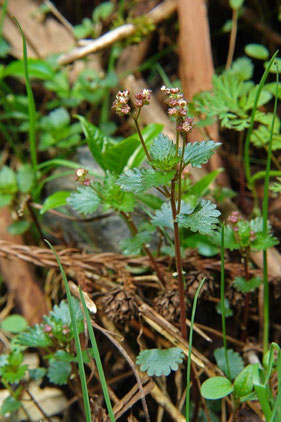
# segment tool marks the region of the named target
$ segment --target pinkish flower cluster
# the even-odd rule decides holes
[[[165,92],[166,96],[167,96],[165,102],[169,105],[168,113],[171,115],[176,117],[177,123],[176,130],[180,132],[187,133],[191,132],[193,127],[193,123],[194,119],[187,115],[186,107],[187,105],[187,101],[181,92],[179,88],[168,88],[162,85],[161,90]]]
[[[232,225],[234,231],[238,232],[238,228],[237,223],[242,219],[241,215],[239,211],[233,211],[229,217],[228,216],[227,222]]]
[[[128,104],[129,100],[129,93],[131,93],[127,90],[123,91],[118,91],[117,95],[112,107],[116,112],[119,115],[126,115],[130,113],[131,108]]]
[[[90,179],[86,177],[89,171],[83,168],[79,168],[75,170],[75,174],[74,179],[80,183],[85,186],[89,186],[91,182],[91,180]]]
[[[152,91],[149,89],[144,89],[137,94],[135,96],[136,99],[135,104],[136,107],[139,108],[143,107],[144,105],[148,105],[150,104],[149,100],[151,99]]]

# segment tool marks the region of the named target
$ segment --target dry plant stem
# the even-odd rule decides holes
[[[140,376],[133,361],[129,355],[124,348],[109,332],[93,322],[92,323],[93,327],[99,330],[100,331],[110,340],[123,356],[128,363],[132,370],[136,378],[139,388],[140,396],[145,414],[146,422],[150,422],[150,419],[147,405]]]
[[[52,422],[50,418],[48,416],[44,411],[32,394],[31,394],[29,390],[26,390],[27,393],[36,407],[37,407],[40,412],[46,420],[46,421],[51,422]]]
[[[233,9],[232,20],[232,27],[230,36],[229,47],[226,65],[226,69],[229,69],[231,66],[233,59],[235,46],[236,40],[237,30],[238,14],[236,9]]]
[[[70,33],[72,35],[73,39],[75,39],[73,31],[73,27],[70,23],[61,13],[54,5],[51,1],[47,0],[44,0],[45,4],[49,7],[49,9],[53,14],[64,26]]]
[[[178,287],[180,306],[180,320],[182,336],[186,341],[187,337],[186,317],[184,287],[182,267],[182,263],[180,247],[180,241],[178,224],[176,220],[177,215],[175,193],[175,179],[173,179],[171,183],[171,199],[170,199],[173,218],[174,232],[174,242],[176,262],[177,275],[178,283]]]
[[[45,237],[42,230],[38,219],[36,214],[33,209],[29,200],[27,202],[27,207],[31,217],[35,225],[37,230],[40,237],[41,243],[44,244],[44,241]]]
[[[68,220],[73,221],[84,223],[95,221],[110,217],[114,215],[116,214],[112,212],[88,218],[83,219],[74,217],[75,216],[68,215],[58,211],[54,209],[50,209],[50,210],[45,211],[49,213]],[[34,202],[30,203],[30,206],[36,209],[40,209],[40,211],[43,207],[43,205],[36,203],[32,203]]]
[[[130,36],[137,30],[136,26],[130,23],[131,24],[126,24],[116,28],[108,32],[97,39],[89,41],[89,43],[83,47],[77,48],[70,52],[60,57],[58,61],[60,65],[68,64],[76,60],[86,56],[99,50],[107,47],[111,45],[117,41],[121,40]],[[163,20],[167,18],[176,10],[177,6],[177,0],[165,0],[146,14],[147,19],[155,25]]]
[[[157,275],[163,289],[165,289],[165,279],[159,268],[159,267],[151,252],[147,246],[143,245],[142,248],[147,255],[150,261],[151,265],[155,271]],[[130,216],[128,216],[124,211],[120,212],[120,213],[124,219],[132,233],[135,235],[139,232],[136,226],[132,220]]]

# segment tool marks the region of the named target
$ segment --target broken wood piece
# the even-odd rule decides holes
[[[187,99],[192,99],[194,95],[202,91],[212,89],[212,80],[214,72],[207,9],[205,0],[178,0],[178,14],[180,27],[179,36],[180,75],[184,93]],[[218,152],[211,157],[208,164],[209,164],[211,171],[223,167],[223,162]],[[219,141],[219,127],[217,122],[207,127],[208,135],[214,141]],[[204,139],[201,131],[195,127],[192,132],[188,135],[188,139],[192,142]],[[220,173],[217,179],[222,185],[229,186],[229,181],[226,173]]]
[[[47,17],[44,23],[39,19],[37,12],[40,5],[32,0],[8,0],[7,15],[4,22],[3,31],[3,35],[7,40],[11,47],[11,53],[14,57],[21,59],[23,54],[22,49],[22,37],[20,32],[12,18],[15,17],[18,21],[25,35],[27,46],[28,58],[44,58],[51,54],[61,53],[72,47],[74,43],[73,37],[67,28],[52,17]]]
[[[45,297],[43,292],[39,286],[33,269],[27,262],[21,261],[10,255],[7,261],[7,259],[0,258],[0,272],[10,293],[12,293],[16,304],[22,314],[31,326],[36,323],[42,321],[42,317],[48,313]],[[0,238],[9,242],[14,242],[23,246],[23,238],[19,235],[12,235],[8,233],[7,228],[12,222],[9,207],[2,207],[0,210]]]
[[[76,48],[69,53],[64,54],[59,58],[58,63],[62,65],[68,64],[76,60],[84,57],[101,49],[108,47],[114,43],[121,40],[133,35],[137,28],[134,24],[128,23],[112,30],[103,35],[95,40],[84,41],[84,46]],[[147,13],[146,17],[148,21],[155,25],[168,17],[176,10],[177,4],[176,0],[164,0],[164,1]]]

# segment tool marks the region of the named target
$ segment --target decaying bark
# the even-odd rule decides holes
[[[214,72],[208,20],[206,5],[204,0],[178,0],[178,15],[180,27],[179,40],[180,75],[184,93],[187,99],[191,99],[198,92],[212,89],[212,79]],[[223,161],[218,153],[211,157],[209,164],[212,171],[223,166]],[[208,135],[215,141],[219,141],[219,136],[218,123],[208,126]],[[188,139],[193,142],[203,139],[202,134],[198,129],[194,128]],[[225,173],[221,173],[218,178],[219,182],[225,185],[229,184],[228,178]]]
[[[23,316],[27,319],[28,323],[32,325],[42,320],[42,316],[48,312],[44,295],[36,280],[34,271],[31,265],[26,262],[17,259],[13,257],[9,257],[9,259],[0,258],[0,272],[8,289],[14,296],[15,302]],[[23,245],[22,237],[18,235],[15,236],[11,235],[7,232],[7,227],[12,223],[9,207],[4,207],[0,209],[0,239]]]

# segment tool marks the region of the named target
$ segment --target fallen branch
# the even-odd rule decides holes
[[[108,47],[114,43],[123,39],[127,38],[135,33],[138,28],[134,25],[129,23],[116,28],[108,32],[95,40],[89,40],[85,46],[80,47],[76,48],[69,53],[63,55],[59,58],[58,63],[62,65],[68,64],[78,59],[80,59],[88,55],[104,48]],[[165,0],[157,6],[150,11],[146,16],[148,21],[156,25],[163,20],[170,16],[176,10],[177,6],[176,0]]]

